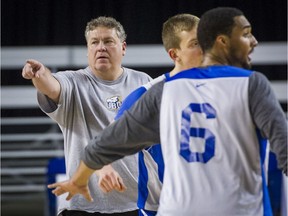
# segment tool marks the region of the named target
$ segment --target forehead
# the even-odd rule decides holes
[[[235,24],[233,30],[235,29],[242,30],[246,28],[251,28],[251,24],[249,22],[246,18],[245,16],[237,16],[234,18],[234,22]]]
[[[193,30],[187,31],[181,31],[178,35],[181,40],[181,41],[185,41],[196,40],[197,38],[197,29],[195,28],[191,29]]]
[[[88,38],[108,38],[106,37],[118,38],[117,32],[116,29],[112,28],[110,28],[99,26],[101,27],[96,27],[96,28],[88,32]]]

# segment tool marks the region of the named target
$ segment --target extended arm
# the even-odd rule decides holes
[[[22,74],[23,78],[27,79],[31,79],[34,85],[38,91],[44,94],[54,101],[56,103],[58,103],[60,92],[61,90],[59,82],[52,76],[51,71],[47,68],[41,63],[35,60],[30,59],[32,60],[27,60],[27,61],[22,70]]]

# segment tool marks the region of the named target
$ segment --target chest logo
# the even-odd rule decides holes
[[[109,110],[118,110],[122,104],[122,100],[121,96],[115,96],[111,97],[107,99],[106,98],[106,103]]]

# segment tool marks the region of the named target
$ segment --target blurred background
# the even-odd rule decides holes
[[[6,216],[23,215],[49,215],[49,208],[53,199],[46,190],[46,185],[49,179],[54,177],[54,172],[62,172],[63,138],[58,126],[44,114],[37,106],[36,93],[30,81],[22,78],[21,71],[26,59],[34,58],[42,62],[54,72],[61,70],[82,68],[87,66],[86,46],[84,34],[86,23],[93,18],[104,15],[116,18],[124,27],[127,34],[127,53],[124,59],[123,65],[147,72],[151,77],[156,77],[172,68],[172,63],[162,46],[161,37],[162,24],[170,17],[179,13],[189,13],[199,16],[208,9],[221,6],[229,6],[241,9],[252,25],[252,31],[259,43],[252,57],[253,69],[264,73],[269,79],[283,109],[287,114],[287,0],[201,0],[105,0],[25,0],[1,0],[1,7],[1,214]],[[281,174],[271,162],[271,176],[269,184],[275,215],[280,215]]]

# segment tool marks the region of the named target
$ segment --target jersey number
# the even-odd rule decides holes
[[[186,161],[191,162],[199,162],[206,163],[214,156],[215,150],[215,137],[213,133],[207,128],[199,128],[191,127],[191,114],[194,112],[199,113],[203,113],[206,115],[206,119],[216,118],[216,111],[211,105],[207,103],[199,104],[195,103],[191,103],[182,111],[181,130],[180,154]],[[190,137],[196,137],[205,139],[205,148],[204,152],[192,152],[189,147]]]

